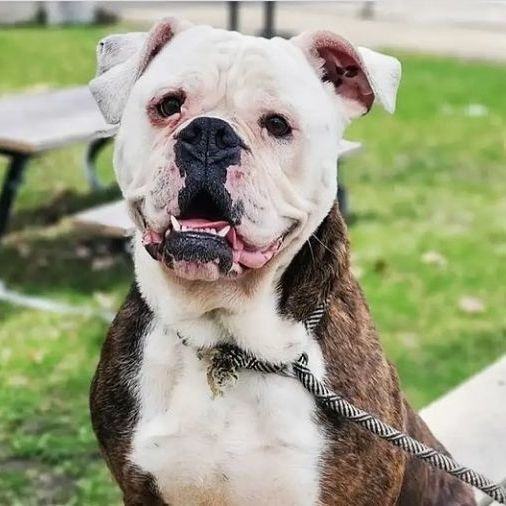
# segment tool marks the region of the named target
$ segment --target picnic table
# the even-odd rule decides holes
[[[113,127],[105,122],[87,86],[83,86],[55,91],[14,96],[0,100],[0,153],[10,158],[0,194],[0,238],[5,233],[13,205],[25,171],[31,158],[47,151],[80,142],[89,142],[85,157],[86,176],[91,187],[96,188],[100,186],[95,169],[95,160],[98,153],[113,133]],[[62,170],[68,169],[62,166]]]

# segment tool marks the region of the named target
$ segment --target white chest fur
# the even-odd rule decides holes
[[[132,445],[131,461],[154,476],[164,499],[172,505],[280,505],[307,506],[317,504],[319,489],[319,461],[323,446],[323,437],[314,418],[314,402],[295,379],[242,371],[237,384],[221,398],[212,399],[203,363],[198,360],[193,349],[183,346],[172,332],[166,332],[159,324],[146,337],[138,392],[141,410]],[[309,355],[321,362],[318,344],[313,342],[310,346],[314,351]]]

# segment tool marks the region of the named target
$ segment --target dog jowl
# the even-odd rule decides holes
[[[401,68],[397,59],[352,44],[335,34],[325,31],[309,32],[289,40],[260,38],[166,18],[149,32],[109,36],[98,45],[98,74],[90,87],[108,123],[118,124],[114,160],[117,179],[135,223],[134,252],[136,283],[108,333],[91,390],[92,423],[105,459],[122,490],[126,504],[335,506],[473,504],[469,491],[414,462],[360,430],[325,415],[297,382],[269,374],[239,372],[236,384],[215,400],[210,392],[202,349],[211,350],[219,343],[232,343],[264,360],[276,363],[290,362],[305,353],[315,374],[352,402],[434,447],[439,445],[402,396],[395,371],[384,356],[360,288],[350,272],[346,229],[334,205],[336,190],[336,163],[344,130],[351,120],[368,112],[375,102],[393,113]],[[315,335],[308,333],[302,321],[323,301],[329,301]]]

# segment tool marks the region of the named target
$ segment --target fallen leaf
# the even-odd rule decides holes
[[[108,309],[113,309],[116,305],[116,301],[114,297],[114,296],[108,294],[103,292],[94,292],[93,297],[97,302],[101,308]]]
[[[356,265],[355,265],[351,267],[351,270],[353,275],[357,280],[362,278],[363,274],[363,270],[360,266]]]
[[[436,251],[426,251],[422,256],[422,262],[426,264],[432,265],[436,265],[440,267],[444,267],[447,265],[447,261],[445,257],[440,253]]]
[[[469,117],[478,117],[487,116],[489,113],[488,107],[482,104],[476,103],[470,103],[464,110],[464,114]]]
[[[404,344],[406,348],[410,349],[414,349],[419,348],[419,336],[415,333],[407,332],[400,335],[400,339],[403,344]]]
[[[78,245],[75,249],[75,253],[78,258],[89,258],[91,255],[91,251],[89,247],[84,245]]]
[[[111,256],[106,256],[102,257],[96,257],[93,261],[91,266],[93,271],[98,271],[105,270],[110,268],[114,265],[115,261],[113,257]]]
[[[10,387],[23,387],[28,385],[29,384],[29,380],[26,376],[22,375],[14,375],[9,377],[7,381]]]
[[[483,313],[485,309],[485,306],[482,300],[478,298],[470,296],[465,296],[460,299],[458,305],[461,310],[466,313],[472,314],[476,314]]]
[[[31,255],[32,251],[30,247],[30,246],[25,243],[19,243],[17,246],[17,250],[19,254],[22,258],[27,258]]]

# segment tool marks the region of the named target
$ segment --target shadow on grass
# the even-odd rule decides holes
[[[23,209],[14,212],[10,221],[9,228],[10,232],[18,231],[22,230],[28,226],[45,226],[54,224],[64,217],[88,208],[113,201],[120,198],[120,192],[118,186],[113,184],[98,191],[84,194],[69,188],[67,188],[57,193],[50,201],[31,208]]]
[[[381,220],[381,216],[377,213],[372,211],[355,211],[352,209],[349,213],[346,218],[346,223],[348,227],[350,227],[362,222],[378,222]]]
[[[0,278],[7,288],[20,291],[25,294],[44,296],[60,295],[69,303],[80,300],[97,292],[111,293],[120,290],[125,290],[133,278],[133,270],[130,257],[125,252],[126,241],[98,238],[81,231],[69,230],[63,225],[41,231],[35,228],[19,234],[12,234],[4,244],[0,246]]]

